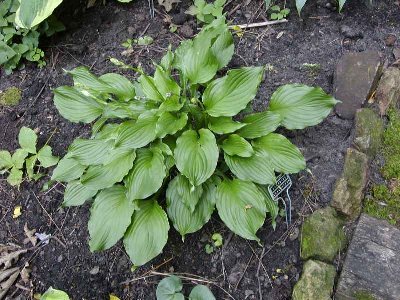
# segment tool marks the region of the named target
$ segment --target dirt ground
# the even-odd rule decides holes
[[[217,299],[290,299],[292,288],[299,277],[302,264],[299,258],[299,229],[304,217],[314,209],[330,201],[333,185],[343,166],[344,153],[350,142],[352,121],[342,120],[332,113],[323,123],[315,127],[299,131],[283,131],[304,153],[309,171],[293,177],[294,184],[290,192],[293,200],[293,225],[287,230],[284,219],[279,217],[277,228],[274,232],[268,220],[258,234],[264,247],[231,234],[215,214],[208,225],[182,242],[177,232],[171,229],[169,241],[163,254],[132,273],[131,264],[120,243],[108,251],[93,254],[89,251],[87,224],[89,216],[89,205],[77,208],[60,209],[64,188],[59,184],[46,193],[40,191],[47,177],[36,183],[23,183],[19,190],[11,188],[0,176],[0,242],[11,242],[21,245],[25,237],[23,229],[25,224],[41,233],[50,233],[57,238],[33,254],[31,262],[33,287],[35,292],[42,292],[50,286],[67,291],[73,299],[108,299],[108,294],[113,293],[123,299],[155,299],[155,288],[160,276],[130,281],[145,274],[153,266],[160,272],[177,272],[195,275],[216,283],[210,286]],[[97,6],[64,21],[69,29],[44,43],[48,66],[41,70],[31,65],[8,76],[0,73],[0,91],[13,85],[23,89],[23,99],[17,107],[0,107],[0,148],[12,151],[17,147],[17,136],[21,126],[27,126],[38,130],[41,146],[54,131],[50,144],[58,155],[62,156],[73,139],[88,133],[88,127],[68,122],[59,115],[52,101],[52,89],[72,82],[63,72],[80,65],[87,65],[97,75],[118,70],[109,62],[108,57],[115,57],[133,65],[141,64],[150,72],[153,60],[157,61],[171,42],[175,47],[179,41],[196,33],[198,26],[193,18],[183,14],[190,1],[184,0],[169,15],[179,27],[175,34],[168,30],[168,17],[158,5],[154,19],[150,18],[147,0],[138,0],[125,5],[110,1],[104,6]],[[283,84],[294,82],[321,86],[326,92],[331,92],[335,64],[344,52],[378,49],[389,62],[393,61],[393,48],[400,45],[397,40],[394,45],[387,38],[390,34],[400,38],[400,8],[398,2],[391,0],[378,1],[373,9],[368,9],[358,1],[349,0],[342,14],[330,8],[326,0],[309,1],[299,19],[291,0],[289,6],[292,12],[287,23],[251,30],[241,38],[236,37],[236,54],[229,67],[248,65],[270,65],[254,104],[254,110],[259,111],[268,106],[268,98],[277,87]],[[251,1],[233,0],[227,7],[228,17],[235,25],[265,20],[266,14],[262,7],[262,0]],[[120,55],[125,49],[120,45],[125,39],[145,35],[154,37],[154,44],[144,47],[135,47],[129,56]],[[219,232],[224,236],[225,247],[209,255],[203,250],[213,232]],[[10,299],[29,299],[29,292],[16,290]],[[24,211],[18,219],[12,219],[12,210],[17,205],[21,205]],[[302,64],[319,64],[319,70],[307,68]],[[185,289],[190,290],[192,283],[185,280]],[[133,78],[135,74],[125,73]]]

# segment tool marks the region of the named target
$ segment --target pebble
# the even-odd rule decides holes
[[[59,255],[57,259],[57,260],[59,263],[63,260],[63,256],[61,255]]]
[[[255,294],[254,293],[252,290],[251,290],[245,290],[245,297],[246,299]]]
[[[394,46],[395,42],[396,42],[397,38],[395,35],[391,34],[390,34],[386,36],[385,41],[386,46]]]
[[[299,234],[299,228],[297,227],[295,227],[289,236],[289,239],[292,241],[296,240],[298,238]]]
[[[95,266],[95,267],[91,269],[89,273],[92,275],[94,275],[98,274],[100,270],[99,266]]]
[[[351,26],[346,25],[342,25],[340,28],[340,32],[347,38],[352,39],[363,38],[363,33],[360,31],[350,27]]]
[[[136,32],[136,28],[131,26],[129,26],[127,30],[129,34],[129,35],[133,36]]]

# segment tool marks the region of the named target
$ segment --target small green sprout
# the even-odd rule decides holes
[[[290,11],[290,9],[286,8],[281,9],[280,6],[276,5],[275,5],[270,8],[271,13],[270,16],[271,21],[272,20],[280,20],[285,18],[289,15]]]

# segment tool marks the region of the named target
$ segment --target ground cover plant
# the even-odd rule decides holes
[[[246,115],[240,122],[231,118],[243,111],[255,96],[263,77],[264,67],[248,67],[230,70],[222,77],[216,78],[217,72],[228,64],[234,52],[233,40],[223,17],[205,27],[193,40],[184,41],[174,52],[169,50],[156,68],[154,76],[148,76],[139,68],[135,70],[141,75],[135,83],[118,74],[107,74],[97,77],[81,66],[69,72],[75,85],[59,87],[54,92],[54,102],[61,115],[73,122],[94,123],[91,139],[75,139],[53,173],[52,180],[67,182],[63,205],[68,206],[81,205],[94,196],[88,227],[91,239],[89,243],[92,251],[108,249],[123,237],[125,248],[135,266],[143,265],[161,252],[168,239],[169,219],[182,237],[198,230],[209,220],[215,208],[223,222],[235,233],[244,238],[259,241],[256,232],[264,223],[268,211],[276,218],[277,211],[275,202],[269,197],[267,186],[275,183],[275,172],[296,173],[305,168],[305,160],[298,148],[282,135],[273,132],[280,126],[290,129],[300,129],[320,123],[338,101],[328,95],[321,89],[298,84],[285,85],[277,89],[271,98],[268,111]],[[161,205],[166,197],[166,213]]]
[[[183,286],[182,281],[178,276],[173,275],[168,277],[167,277],[160,281],[157,287],[156,294],[157,300],[182,300],[186,298],[182,293]],[[216,299],[213,294],[207,286],[203,285],[196,285],[191,291],[188,297],[189,300],[214,300]]]

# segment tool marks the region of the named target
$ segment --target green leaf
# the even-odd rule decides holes
[[[215,207],[216,197],[216,187],[219,182],[218,177],[212,177],[201,186],[197,187],[192,191],[188,181],[183,175],[179,175],[170,182],[166,193],[167,205],[167,212],[176,230],[180,233],[183,238],[186,234],[193,233],[201,229],[203,225],[207,223],[211,217]]]
[[[218,134],[225,134],[234,132],[245,126],[247,124],[233,121],[232,118],[228,117],[219,117],[215,118],[211,117],[208,126],[209,129]]]
[[[253,146],[263,152],[266,156],[268,161],[269,161],[276,172],[288,174],[293,173],[297,173],[302,170],[306,168],[306,163],[304,158],[299,149],[288,140],[287,138],[279,134],[271,133],[266,136],[262,137],[258,139],[253,141]]]
[[[0,152],[0,170],[4,169],[8,169],[14,166],[10,152],[3,150],[1,151]]]
[[[54,170],[51,179],[54,181],[59,181],[68,182],[80,177],[84,172],[86,168],[85,166],[80,164],[76,159],[65,156],[64,158],[59,161],[57,166]]]
[[[263,136],[275,131],[280,124],[281,120],[281,116],[271,111],[263,111],[265,112],[256,113],[245,116],[242,122],[247,123],[244,127],[239,130],[238,133],[242,137],[251,139]]]
[[[169,112],[163,112],[158,120],[156,124],[156,129],[157,137],[162,138],[163,138],[167,135],[172,135],[174,134],[185,127],[187,123],[188,119],[188,117],[187,113],[174,114]]]
[[[103,190],[98,194],[93,203],[90,211],[91,213],[88,226],[90,237],[89,243],[91,251],[98,251],[107,249],[113,246],[117,241],[123,237],[128,227],[131,223],[131,218],[135,208],[134,204],[126,198],[125,187],[116,185],[110,188]]]
[[[233,181],[225,180],[218,185],[216,199],[217,197],[217,209],[220,217],[230,230],[242,237],[246,239],[260,241],[256,234],[259,228],[263,226],[266,214],[266,208],[264,198],[262,194],[258,189],[256,185],[251,182],[234,179]]]
[[[108,92],[114,94],[119,100],[124,101],[128,101],[134,99],[135,95],[136,95],[134,86],[130,80],[123,76],[115,73],[110,73],[102,75],[98,79],[105,83],[109,86]]]
[[[236,155],[242,157],[251,157],[254,153],[254,151],[250,143],[248,142],[243,138],[236,134],[230,134],[228,138],[224,140],[222,145],[221,147],[224,151],[226,153],[231,156]]]
[[[85,67],[81,66],[65,72],[73,77],[74,83],[77,86],[86,88],[90,89],[99,93],[107,93],[111,91],[112,89],[107,83],[100,79],[98,77],[91,73],[87,67]]]
[[[41,294],[40,300],[68,300],[70,299],[66,292],[60,290],[54,289],[51,286],[42,296]]]
[[[177,99],[179,99],[180,95],[181,89],[179,86],[171,77],[167,72],[163,70],[161,66],[157,66],[154,75],[154,82],[159,92],[163,98],[164,101],[170,98]]]
[[[35,26],[39,24],[47,18],[53,13],[54,9],[62,3],[62,0],[34,0],[36,1],[28,0],[20,0],[20,5],[16,13],[15,22],[19,27],[24,28],[30,29]]]
[[[216,299],[213,294],[207,286],[203,285],[196,285],[192,290],[189,296],[189,300],[216,300]]]
[[[277,89],[272,95],[269,106],[269,110],[280,115],[282,119],[281,124],[288,129],[302,129],[308,126],[318,125],[324,118],[328,116],[332,108],[339,102],[331,96],[325,93],[321,88],[317,87],[316,88],[298,84],[287,84]]]
[[[21,184],[23,175],[23,172],[15,167],[13,167],[10,172],[7,178],[7,182],[12,186],[18,186]]]
[[[34,169],[34,168],[36,164],[37,159],[37,155],[33,155],[25,160],[26,171],[29,179],[31,180],[35,178]]]
[[[230,70],[226,76],[217,79],[211,82],[204,91],[202,100],[208,114],[214,117],[225,116],[233,116],[237,114],[246,107],[249,102],[256,96],[259,84],[261,82],[264,69],[263,67],[246,67],[240,69]]]
[[[296,0],[296,6],[299,16],[301,12],[301,11],[307,0]]]
[[[27,127],[22,127],[20,130],[18,138],[19,143],[22,149],[26,150],[29,153],[36,154],[36,150],[37,136],[35,132],[31,129]]]
[[[144,95],[149,99],[159,102],[161,102],[165,100],[164,96],[161,94],[156,85],[155,80],[151,77],[144,74],[143,74],[139,77],[138,82],[139,82],[142,89]]]
[[[157,300],[184,300],[184,296],[181,292],[183,287],[182,282],[180,278],[174,275],[172,275],[161,280],[158,285],[156,290],[156,294]]]
[[[156,192],[161,188],[164,179],[166,175],[166,169],[164,163],[164,157],[159,149],[137,149],[137,156],[133,167],[126,180],[125,185],[127,189],[127,198],[131,201],[139,199],[144,199],[150,196]]]
[[[279,213],[279,209],[278,202],[273,200],[267,188],[268,187],[264,185],[264,186],[259,185],[257,186],[259,190],[262,194],[263,194],[267,210],[269,213],[271,217],[271,224],[274,230],[276,227],[276,219]]]
[[[156,125],[158,120],[157,116],[150,112],[148,113],[142,114],[136,122],[132,121],[128,121],[124,122],[120,125],[118,136],[116,142],[116,146],[122,148],[135,149],[143,147],[148,144],[156,138]]]
[[[12,156],[12,158],[13,166],[18,169],[22,169],[24,163],[27,156],[28,156],[28,152],[24,149],[17,149]]]
[[[87,166],[90,165],[102,164],[106,162],[110,157],[114,144],[114,140],[98,139],[75,139],[69,148],[68,156],[75,159],[80,163]]]
[[[254,148],[255,152],[251,157],[247,157],[231,156],[225,153],[224,156],[225,161],[232,173],[240,179],[250,181],[261,184],[275,184],[275,176],[273,166],[264,152]]]
[[[93,189],[102,189],[110,187],[116,183],[121,181],[126,176],[133,165],[133,162],[136,156],[134,151],[127,151],[119,155],[107,164],[105,165],[98,165],[90,166],[86,172],[81,178],[82,184],[88,188]]]
[[[73,87],[64,86],[58,88],[54,90],[54,102],[56,107],[62,116],[72,122],[80,122],[89,123],[93,121],[101,115],[103,111],[104,105],[99,103],[92,98],[88,96],[86,96],[79,92]]]
[[[18,54],[10,47],[5,43],[1,41],[0,42],[0,65],[2,65],[4,64]]]
[[[135,266],[141,266],[160,254],[167,241],[169,228],[168,218],[166,214],[156,201],[152,200],[141,200],[139,203],[139,210],[135,211],[132,223],[125,234],[124,241],[125,248],[131,260]]]
[[[62,204],[63,207],[78,206],[83,205],[86,201],[96,195],[96,194],[98,190],[96,189],[91,189],[85,186],[78,180],[74,180],[74,181],[69,182],[65,190],[64,196],[64,200]]]
[[[217,60],[218,64],[218,69],[220,69],[226,66],[230,61],[231,60],[234,53],[234,47],[233,38],[231,32],[227,30],[220,35],[219,35],[213,44],[211,48],[212,53],[213,53]]]
[[[214,172],[218,161],[219,151],[215,137],[211,131],[207,129],[201,129],[197,132],[193,130],[186,130],[176,141],[177,145],[174,151],[174,156],[178,170],[187,177],[192,185],[197,186],[206,181]]]
[[[59,159],[58,157],[52,155],[52,148],[48,145],[43,146],[38,152],[37,158],[41,164],[42,167],[47,168],[55,165],[58,163]]]

